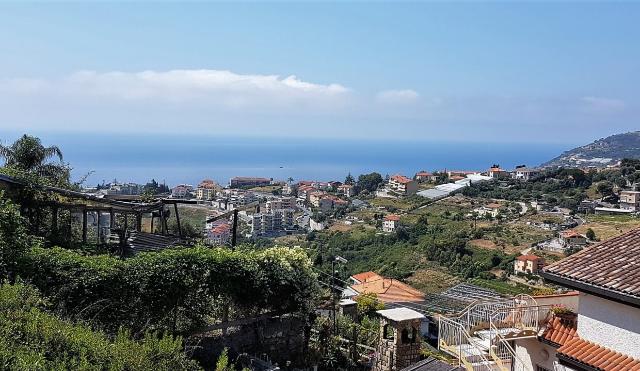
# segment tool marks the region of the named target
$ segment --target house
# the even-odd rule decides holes
[[[637,262],[640,255],[640,229],[636,229],[588,248],[543,268],[539,273],[546,281],[576,292],[537,297],[520,296],[491,302],[487,301],[479,302],[453,317],[441,317],[439,323],[439,349],[459,359],[461,364],[470,365],[480,359],[487,369],[578,371],[600,370],[605,371],[640,370],[640,266]]]
[[[564,326],[571,333],[575,330],[574,336],[568,336],[555,343],[557,363],[567,369],[630,370],[640,369],[640,291],[640,267],[637,263],[640,256],[640,229],[636,229],[586,249],[548,266],[540,273],[546,280],[579,292],[579,303],[575,324],[569,323]]]
[[[545,261],[544,258],[533,255],[522,255],[517,257],[514,263],[514,273],[533,274],[537,274],[544,266]]]
[[[355,195],[354,188],[354,186],[349,184],[344,184],[337,187],[337,191],[341,194],[348,198],[349,198]]]
[[[586,245],[587,241],[586,236],[578,233],[574,230],[567,230],[559,232],[560,242],[566,247],[577,247]]]
[[[416,193],[418,189],[417,182],[402,175],[394,175],[390,177],[389,184],[390,189],[402,195],[412,195]]]
[[[541,170],[537,169],[530,168],[524,167],[519,167],[514,170],[511,174],[513,179],[519,180],[528,181],[537,176],[541,174]]]
[[[479,217],[483,217],[490,216],[493,218],[495,218],[499,215],[501,206],[503,205],[494,202],[474,209],[473,212],[476,213]]]
[[[398,280],[384,277],[373,272],[364,272],[366,273],[355,275],[349,278],[351,282],[359,282],[348,287],[343,294],[344,297],[354,297],[358,295],[367,293],[372,294],[376,294],[378,299],[386,304],[408,302],[422,302],[425,298],[424,294],[418,290]]]
[[[189,197],[191,192],[193,191],[193,187],[190,185],[184,184],[180,184],[173,188],[171,192],[171,198],[185,198]]]
[[[230,181],[230,187],[233,188],[251,187],[264,186],[270,185],[273,180],[269,178],[253,177],[233,177]]]
[[[198,186],[196,190],[196,199],[201,200],[209,201],[215,199],[217,194],[221,189],[219,185],[215,181],[208,179],[204,179]]]
[[[416,172],[414,179],[420,183],[425,182],[431,182],[435,181],[437,177],[431,173],[426,171],[421,171],[417,173]]]
[[[206,231],[206,242],[211,245],[222,245],[226,244],[230,242],[231,234],[231,227],[227,221],[219,221],[211,226],[211,228]]]
[[[384,232],[390,233],[395,231],[398,226],[400,221],[400,216],[391,214],[384,217],[383,224],[382,228]]]
[[[624,191],[620,191],[619,202],[620,209],[636,211],[640,211],[640,191],[631,191],[628,190]]]
[[[492,167],[486,172],[488,176],[495,179],[499,179],[504,178],[509,176],[509,172],[499,167]]]

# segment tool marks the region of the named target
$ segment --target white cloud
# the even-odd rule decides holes
[[[623,100],[609,98],[588,96],[580,99],[585,104],[587,109],[591,111],[608,113],[609,112],[616,112],[623,109],[627,106]]]
[[[418,100],[420,96],[418,92],[410,89],[404,89],[402,90],[387,90],[379,92],[376,97],[377,101],[384,103],[394,104],[403,103],[412,103]]]
[[[223,70],[168,70],[170,71],[110,72],[81,71],[60,79],[13,79],[0,84],[0,90],[22,94],[53,94],[64,97],[73,96],[84,98],[96,97],[130,101],[154,101],[178,103],[202,103],[232,107],[263,106],[285,106],[306,103],[313,105],[339,102],[351,91],[342,85],[334,83],[325,85],[304,81],[292,75],[284,78],[277,75],[245,75]]]

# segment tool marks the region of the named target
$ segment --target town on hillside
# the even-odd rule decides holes
[[[626,159],[604,167],[575,168],[519,166],[508,171],[495,163],[484,170],[418,170],[414,175],[347,174],[343,180],[302,180],[236,176],[223,185],[207,177],[198,184],[169,185],[152,180],[144,184],[115,181],[91,187],[69,181],[69,165],[56,160],[62,149],[43,146],[38,138],[25,136],[4,149],[5,166],[0,169],[1,204],[2,274],[7,283],[0,287],[0,329],[9,329],[8,318],[19,318],[18,340],[34,339],[27,327],[37,323],[59,329],[65,341],[44,332],[37,337],[48,345],[62,340],[64,358],[54,358],[66,366],[78,359],[67,347],[79,347],[102,363],[132,364],[134,358],[163,364],[165,369],[232,369],[241,367],[252,370],[533,370],[640,370],[640,295],[638,257],[640,253],[640,160]],[[50,153],[35,163],[23,160],[24,152]],[[155,360],[144,355],[160,351],[162,341],[168,344],[165,353]],[[97,349],[80,340],[83,336],[95,338]],[[120,342],[134,353],[115,347],[95,353]],[[46,307],[34,304],[46,299]]]

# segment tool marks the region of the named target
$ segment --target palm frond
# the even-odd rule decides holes
[[[63,155],[61,151],[58,147],[54,145],[54,146],[47,147],[42,150],[47,158],[55,156],[56,158],[57,156],[60,161],[63,161]]]

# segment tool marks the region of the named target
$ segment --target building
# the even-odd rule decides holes
[[[181,184],[174,187],[171,191],[171,198],[189,198],[191,195],[192,190],[193,192],[193,188],[191,185],[185,184]]]
[[[599,244],[589,247],[560,261],[548,265],[540,271],[540,275],[547,281],[574,291],[569,293],[535,297],[523,295],[496,301],[481,301],[454,316],[439,318],[439,349],[458,359],[460,364],[471,370],[476,365],[483,365],[483,369],[500,370],[571,371],[605,371],[640,370],[640,269],[640,229],[636,229]]]
[[[559,232],[560,241],[565,248],[574,247],[580,247],[586,245],[587,240],[586,236],[580,234],[574,230],[567,230]]]
[[[521,255],[516,258],[514,262],[514,273],[533,274],[537,274],[544,266],[545,262],[544,258],[533,255]]]
[[[485,217],[489,216],[493,218],[495,218],[500,214],[500,210],[502,207],[502,205],[494,202],[495,203],[490,203],[484,206],[479,207],[474,209],[473,212],[477,214],[480,217]]]
[[[294,224],[294,211],[291,209],[277,209],[270,212],[252,214],[250,221],[251,233],[254,237],[259,236],[267,236],[284,232],[293,228]]]
[[[545,268],[541,273],[544,278],[552,282],[579,292],[578,309],[575,325],[569,327],[575,330],[575,336],[563,341],[556,350],[558,363],[570,369],[578,369],[629,370],[640,369],[640,301],[640,266],[638,262],[640,255],[640,229],[636,229],[622,235],[585,249]]]
[[[212,225],[206,232],[206,242],[211,245],[224,245],[229,243],[231,239],[231,227],[227,221],[220,221]]]
[[[209,201],[214,200],[221,188],[215,181],[208,179],[204,179],[198,186],[196,190],[196,197],[198,200]]]
[[[500,179],[505,178],[509,176],[509,172],[499,167],[491,167],[487,172],[487,176],[488,176],[495,179]]]
[[[418,189],[417,182],[402,175],[394,175],[390,177],[389,186],[391,190],[402,195],[412,195],[416,193]]]
[[[398,280],[384,277],[374,272],[366,272],[349,277],[351,282],[357,282],[345,289],[344,297],[349,297],[354,298],[361,294],[376,294],[378,299],[386,304],[409,302],[421,302],[425,300],[425,295],[420,291]]]
[[[382,228],[384,232],[390,233],[395,231],[399,225],[400,219],[401,218],[397,215],[391,214],[384,217],[383,224]]]
[[[424,182],[431,182],[435,181],[437,177],[431,173],[426,171],[421,171],[417,173],[416,173],[414,179],[415,177],[415,180],[421,183]]]
[[[233,177],[230,181],[230,187],[233,188],[251,187],[264,186],[270,185],[273,180],[269,178],[253,177]]]
[[[640,191],[631,191],[627,190],[620,192],[619,203],[620,209],[627,210],[640,211]]]
[[[510,174],[512,174],[512,178],[518,180],[528,181],[537,176],[541,174],[541,170],[537,169],[528,168],[524,167],[519,167],[521,168],[517,168]]]
[[[282,209],[296,209],[296,201],[294,197],[281,197],[279,198],[275,198],[268,200],[265,204],[265,210],[268,214],[275,210]]]
[[[338,194],[339,193],[348,198],[353,197],[355,194],[354,190],[354,186],[349,184],[344,184],[337,187]]]

